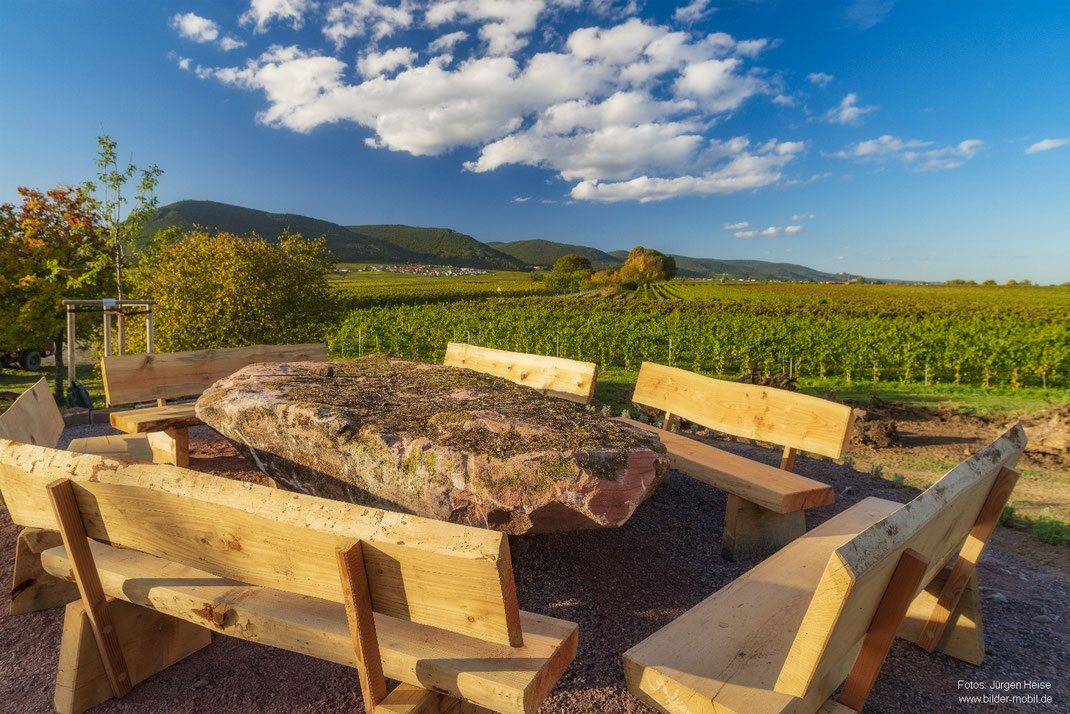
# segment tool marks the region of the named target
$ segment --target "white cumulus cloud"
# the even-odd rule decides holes
[[[807,79],[812,83],[822,88],[823,88],[833,81],[834,77],[833,75],[823,72],[817,72],[815,73],[811,73],[807,75]]]
[[[709,7],[710,0],[693,0],[688,4],[677,8],[674,13],[673,18],[679,22],[688,24],[697,22],[710,14],[716,9]]]
[[[242,25],[253,24],[255,32],[262,33],[266,31],[270,23],[276,19],[290,22],[291,26],[295,29],[299,29],[303,24],[305,14],[316,7],[316,3],[309,0],[251,0],[249,8],[240,16],[239,21]]]
[[[1030,145],[1024,152],[1026,154],[1031,154],[1039,152],[1046,151],[1064,146],[1070,143],[1070,138],[1064,138],[1056,139],[1048,138]]]
[[[738,238],[753,238],[758,235],[758,231],[754,230],[746,230],[734,233],[734,236]]]
[[[784,228],[784,233],[788,235],[794,235],[800,233],[804,231],[804,227],[801,225],[789,225]]]
[[[863,116],[878,109],[878,106],[858,106],[858,96],[854,93],[849,93],[844,98],[839,105],[830,109],[824,116],[825,120],[829,122],[850,125],[856,125],[860,123]]]
[[[197,43],[205,43],[215,41],[219,36],[219,26],[213,21],[191,12],[187,13],[174,15],[171,20],[171,26],[178,31],[180,35]]]
[[[232,36],[224,36],[219,41],[219,47],[225,51],[229,51],[243,47],[247,44],[244,41]]]
[[[744,229],[749,227],[749,221],[742,221],[737,223],[731,224],[725,224],[724,227],[725,230],[735,230]]]
[[[368,45],[356,61],[357,81],[345,59],[295,45],[275,45],[239,66],[199,69],[197,75],[263,94],[268,104],[256,117],[263,124],[306,133],[325,124],[351,122],[369,129],[368,145],[424,157],[468,146],[477,153],[463,168],[484,173],[512,164],[545,168],[572,184],[571,198],[594,201],[656,201],[678,196],[699,196],[760,188],[783,180],[783,168],[806,150],[803,141],[753,140],[747,136],[713,137],[718,120],[757,95],[774,93],[762,69],[751,66],[752,58],[768,45],[767,40],[738,40],[727,34],[683,31],[633,18],[605,27],[580,27],[551,48],[521,56],[511,54],[537,24],[541,13],[563,12],[577,0],[432,0],[422,19],[415,5],[404,0],[388,7],[408,15],[390,14],[387,25],[376,25],[383,17],[384,0],[352,0],[329,9],[324,33],[338,47],[356,35],[385,39],[393,30],[425,23],[442,34],[427,47],[432,56],[422,61],[413,48]],[[481,42],[455,60],[453,50],[470,35],[455,26],[478,23]],[[514,38],[503,44],[484,31],[494,25]],[[307,10],[309,4],[292,0],[284,7]],[[277,11],[264,18],[298,19]],[[262,11],[280,5],[254,1]]]
[[[914,139],[904,139],[890,135],[883,135],[875,139],[855,143],[833,154],[836,158],[878,162],[891,158],[900,160],[911,166],[914,170],[925,171],[957,168],[978,154],[985,146],[983,141],[976,139],[963,140],[957,144],[938,148],[930,148],[934,142]]]
[[[415,20],[411,9],[405,1],[400,6],[395,6],[373,0],[350,0],[334,6],[328,11],[323,32],[326,37],[334,43],[336,49],[341,49],[349,39],[366,35],[377,41],[410,27]]]

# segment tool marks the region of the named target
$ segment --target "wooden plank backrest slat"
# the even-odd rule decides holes
[[[52,396],[46,378],[41,378],[37,383],[20,395],[12,405],[0,415],[0,438],[24,443],[51,447],[56,445],[64,428],[63,418]]]
[[[108,356],[100,360],[107,404],[111,406],[163,399],[174,399],[198,395],[215,382],[250,364],[261,362],[269,363],[307,361],[324,361],[328,359],[325,345],[321,343],[291,345],[255,345],[247,347],[164,353],[146,353]]]
[[[15,524],[55,530],[56,522],[44,486],[58,478],[71,478],[88,535],[96,540],[148,553],[242,582],[343,603],[343,592],[337,569],[336,550],[362,539],[375,612],[470,635],[489,641],[520,646],[522,637],[506,537],[502,533],[282,491],[161,464],[139,464],[0,440],[0,491]]]
[[[1014,467],[1025,446],[1026,438],[1022,425],[1017,424],[992,443],[949,472],[919,496],[839,547],[832,554],[800,626],[775,687],[776,691],[801,697],[827,698],[846,676],[901,555],[908,547],[929,560],[929,565],[921,582],[923,588],[958,550],[972,527],[995,479],[1003,467]]]
[[[586,404],[593,398],[597,374],[597,364],[556,357],[506,351],[459,343],[448,343],[444,360],[446,366],[461,367],[503,378],[523,386],[530,387],[548,395]]]
[[[750,438],[835,458],[840,456],[849,438],[853,412],[849,406],[811,396],[774,388],[719,380],[684,370],[648,362],[643,362],[632,398],[636,403],[666,412],[708,428],[738,437]]]

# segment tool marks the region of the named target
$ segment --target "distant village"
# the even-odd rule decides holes
[[[384,272],[435,277],[470,276],[486,275],[490,272],[486,269],[422,264],[414,264],[412,265],[373,265],[354,270],[344,267],[339,268],[337,272],[341,273],[358,272]]]

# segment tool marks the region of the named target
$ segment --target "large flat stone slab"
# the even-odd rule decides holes
[[[378,355],[344,362],[249,365],[204,391],[197,403],[196,415],[223,435],[284,489],[520,534],[621,526],[660,482],[669,465],[658,437],[586,410],[583,406],[549,397],[505,380],[464,369],[418,363]]]

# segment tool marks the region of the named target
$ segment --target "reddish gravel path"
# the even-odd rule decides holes
[[[619,654],[752,566],[754,562],[728,563],[718,556],[724,508],[724,493],[675,474],[619,529],[512,539],[512,551],[521,607],[580,623],[579,656],[541,709],[545,713],[650,712],[625,691]],[[1021,711],[1070,711],[1070,576],[1020,559],[1004,548],[1014,548],[1014,538],[1001,533],[980,564],[988,657],[979,669],[897,640],[867,706],[866,713],[911,711],[1014,711],[1008,708],[959,705],[957,680],[977,681],[1039,679],[1052,682],[1055,705],[1025,707]],[[135,688],[124,700],[105,703],[95,712],[227,712],[257,714],[301,712],[362,712],[354,671],[333,664],[217,635],[212,645]],[[61,625],[61,609],[13,617],[0,615],[0,708],[3,712],[50,712]],[[905,502],[916,493],[910,489],[888,489],[888,483],[829,462],[799,458],[797,471],[834,485],[839,495],[835,505],[809,512],[810,528],[870,494]],[[197,430],[191,438],[193,468],[232,477],[262,480],[229,446],[208,430]],[[16,528],[0,507],[0,573],[10,573]],[[775,464],[780,455],[750,446],[728,443],[725,448]],[[78,427],[98,434],[107,430],[99,427]],[[992,597],[997,591],[1006,594],[1007,602]]]

